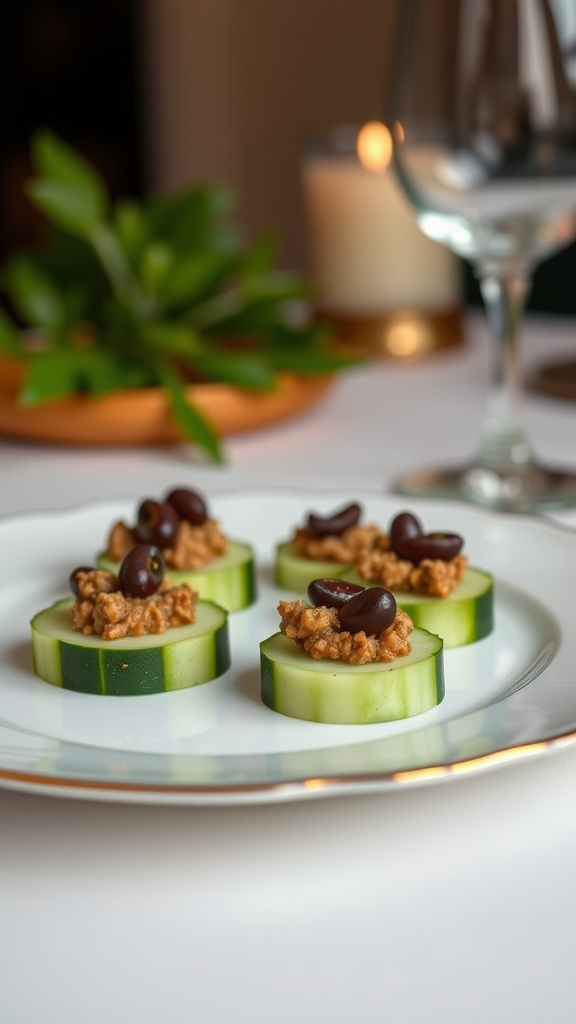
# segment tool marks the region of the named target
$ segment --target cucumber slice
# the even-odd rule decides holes
[[[208,564],[195,570],[175,570],[168,568],[167,573],[173,586],[187,582],[199,595],[201,599],[214,601],[229,612],[235,612],[251,605],[256,600],[256,586],[254,556],[253,549],[249,544],[238,541],[229,541],[227,554],[218,557]],[[116,574],[120,564],[111,560],[102,552],[97,557],[97,566]]]
[[[345,563],[327,560],[316,560],[303,557],[296,553],[292,541],[279,544],[276,548],[275,557],[275,581],[276,585],[295,592],[301,595],[305,595],[309,584],[313,579],[328,578],[333,578],[341,575],[345,570],[350,569],[350,563]]]
[[[260,644],[261,674],[261,694],[263,703],[273,710],[290,717],[316,722],[336,724],[362,724],[390,721],[412,717],[432,708],[441,702],[445,693],[442,642],[439,636],[417,628],[410,636],[413,649],[410,654],[389,663],[374,663],[358,666],[326,660],[316,661],[282,633],[275,634]]]
[[[453,648],[467,645],[488,636],[493,630],[494,615],[493,606],[494,590],[493,577],[485,571],[469,567],[460,583],[448,598],[438,598],[400,591],[393,591],[398,606],[407,612],[416,626],[437,634],[443,639],[445,648]],[[343,573],[341,579],[365,586],[370,585],[352,569]]]
[[[127,696],[156,693],[196,686],[212,680],[226,671],[230,664],[230,656],[227,615],[224,609],[210,602],[198,602],[196,623],[167,629],[165,633],[104,642],[99,636],[85,636],[71,628],[70,611],[74,600],[64,599],[36,614],[31,621],[34,672],[42,679],[56,686],[85,693]]]

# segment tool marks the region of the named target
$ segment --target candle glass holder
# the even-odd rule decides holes
[[[443,246],[429,239],[419,228],[413,211],[399,188],[390,166],[392,148],[390,132],[381,122],[369,122],[362,126],[341,126],[307,144],[302,161],[303,192],[308,229],[311,276],[317,288],[317,316],[330,325],[341,345],[364,353],[402,358],[421,356],[462,343],[462,267],[460,261]]]

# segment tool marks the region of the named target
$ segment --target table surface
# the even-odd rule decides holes
[[[0,789],[0,1019],[3,1024],[99,1024],[103,1021],[286,1024],[290,1021],[371,1022],[563,1022],[573,1019],[576,994],[574,914],[576,910],[576,746],[489,771],[426,787],[265,806],[199,807],[147,806],[66,799]],[[465,460],[474,450],[484,407],[490,355],[483,321],[471,316],[465,346],[415,363],[376,362],[342,376],[319,405],[299,418],[227,442],[227,466],[209,466],[187,445],[158,449],[85,451],[0,440],[0,514],[17,513],[107,498],[133,498],[186,481],[208,494],[252,487],[349,488],[351,493],[391,491],[399,472],[421,465]],[[526,401],[526,422],[537,454],[566,468],[576,463],[576,404],[530,394]],[[532,316],[525,326],[522,351],[525,368],[575,352],[576,323]],[[560,517],[576,528],[576,510]]]

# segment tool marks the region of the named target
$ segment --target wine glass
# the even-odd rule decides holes
[[[529,512],[576,504],[576,474],[538,464],[532,453],[520,413],[522,384],[517,347],[518,330],[535,266],[576,237],[576,118],[575,69],[562,17],[575,13],[572,0],[401,0],[393,56],[389,117],[394,139],[394,166],[400,186],[413,207],[421,230],[470,262],[480,287],[494,344],[492,380],[478,454],[473,464],[452,468],[422,469],[399,481],[396,489],[405,494],[460,498],[502,510]]]

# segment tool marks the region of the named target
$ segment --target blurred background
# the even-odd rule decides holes
[[[204,179],[228,184],[237,196],[236,219],[250,239],[271,226],[278,235],[280,265],[306,273],[311,269],[300,167],[304,141],[339,124],[358,124],[383,117],[392,34],[398,0],[218,0],[0,0],[0,261],[17,246],[34,242],[40,226],[23,193],[22,186],[30,172],[28,150],[31,133],[38,127],[50,127],[97,164],[114,196],[168,192]],[[576,314],[576,245],[538,268],[529,308],[559,314]],[[463,267],[465,302],[476,306],[480,301],[470,271]]]

